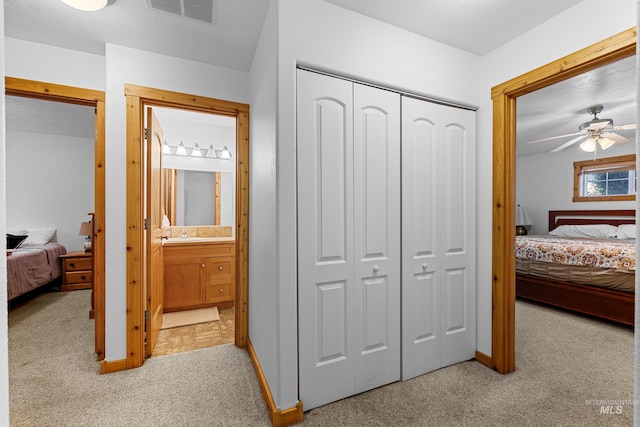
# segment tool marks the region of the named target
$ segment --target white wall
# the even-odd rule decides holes
[[[276,131],[277,99],[278,1],[271,1],[250,71],[251,112],[250,125],[250,171],[249,234],[250,238],[249,253],[249,337],[276,402],[280,403],[279,392],[279,359],[278,354],[279,344],[278,313],[280,305],[278,291],[278,264],[277,260],[278,244],[277,238],[279,225],[276,208],[277,166],[276,152],[278,143]]]
[[[607,3],[606,13],[598,13],[597,24],[592,26],[584,23],[593,22],[594,11],[602,8],[602,2],[598,0],[585,0],[580,3],[483,57],[479,70],[481,82],[478,88],[481,102],[477,117],[478,123],[477,133],[478,137],[477,177],[478,193],[477,219],[478,287],[478,351],[491,355],[491,268],[492,178],[492,107],[490,93],[492,87],[630,28],[636,26],[636,0],[622,0]]]
[[[124,84],[132,84],[243,103],[249,103],[249,85],[247,73],[123,47],[107,43],[105,51],[106,59],[106,199],[107,206],[106,221],[106,288],[110,291],[106,292],[106,350],[105,359],[109,361],[126,358],[126,165],[126,100],[124,96]]]
[[[9,384],[8,375],[8,327],[6,273],[6,258],[0,264],[0,425],[6,426],[9,425],[9,397],[8,390]],[[1,218],[6,218],[6,180],[5,176],[6,166],[6,154],[5,150],[6,146],[5,125],[5,91],[4,78],[0,83],[0,202],[0,235],[6,233],[6,222]],[[5,62],[5,45],[0,42],[0,70],[4,76]],[[0,34],[4,34],[4,1],[0,5]],[[6,248],[6,239],[0,239],[0,251],[5,252]]]
[[[277,406],[281,408],[290,408],[296,404],[298,396],[297,357],[297,319],[296,216],[295,66],[300,64],[394,88],[473,105],[479,103],[476,89],[478,82],[475,72],[479,64],[478,57],[399,29],[319,0],[300,1],[290,0],[278,0],[278,24],[278,67],[277,138],[275,162],[276,174],[275,188],[276,208],[277,276],[262,284],[265,288],[261,292],[277,299],[277,318],[264,314],[265,324],[256,319],[253,324],[258,335],[265,334],[263,340],[271,339],[275,344],[266,344],[260,360],[269,371],[267,378]]]
[[[94,143],[93,139],[36,133],[6,131],[6,154],[7,158],[6,173],[6,201],[7,205],[6,220],[7,229],[42,228],[57,228],[56,241],[66,247],[68,251],[83,251],[84,237],[78,235],[81,222],[90,220],[88,213],[94,211]]]
[[[5,50],[6,56],[5,75],[8,76],[92,89],[105,90],[105,58],[99,55],[91,54],[5,37]]]
[[[516,203],[526,207],[533,223],[529,234],[546,234],[548,230],[548,210],[607,209],[635,209],[635,201],[595,202],[573,202],[573,185],[574,175],[573,162],[593,159],[593,153],[587,153],[576,147],[554,153],[546,153],[538,155],[517,158],[516,177]],[[635,144],[626,144],[619,146],[614,146],[606,150],[606,152],[599,151],[598,158],[635,154]]]

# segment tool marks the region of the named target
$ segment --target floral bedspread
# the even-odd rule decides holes
[[[531,236],[516,236],[515,250],[516,258],[549,263],[584,266],[625,270],[635,270],[635,241],[608,239],[595,239],[569,238],[541,235],[533,235]]]

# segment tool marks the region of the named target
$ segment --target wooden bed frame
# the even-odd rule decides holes
[[[540,302],[565,309],[632,326],[634,325],[634,294],[610,289],[595,287],[516,273],[516,297]],[[613,225],[628,224],[635,224],[635,210],[565,210],[561,211],[549,211],[549,231],[560,225],[579,224],[609,224]]]

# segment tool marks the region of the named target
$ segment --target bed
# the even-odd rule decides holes
[[[515,248],[516,254],[516,297],[535,301],[628,325],[634,325],[635,265],[635,239],[630,239],[622,231],[619,239],[617,235],[584,238],[560,236],[517,236]],[[549,231],[586,225],[597,228],[628,229],[635,224],[635,210],[565,210],[549,212]],[[554,245],[566,245],[561,249]],[[541,249],[535,245],[543,245]]]
[[[53,282],[61,276],[62,268],[60,256],[66,254],[66,248],[62,245],[53,241],[56,232],[56,228],[34,228],[30,229],[21,229],[7,233],[7,300],[11,301],[22,295]]]

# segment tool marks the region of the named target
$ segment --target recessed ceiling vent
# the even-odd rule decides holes
[[[144,0],[148,8],[155,10],[180,16],[190,19],[195,20],[215,26],[217,25],[218,5],[218,0]]]

